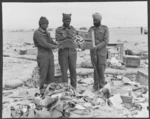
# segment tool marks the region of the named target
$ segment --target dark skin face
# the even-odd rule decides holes
[[[99,27],[101,25],[101,21],[96,19],[95,20],[94,18],[93,23],[95,27]]]
[[[71,22],[71,20],[65,20],[64,19],[63,24],[65,27],[69,27]]]
[[[43,30],[47,30],[48,26],[48,23],[43,23],[45,24],[41,24],[40,26]]]

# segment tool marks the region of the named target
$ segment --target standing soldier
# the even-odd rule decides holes
[[[62,26],[57,28],[56,31],[56,41],[58,42],[59,48],[58,54],[59,58],[59,62],[61,70],[62,76],[62,81],[67,83],[68,81],[68,76],[67,71],[69,67],[70,75],[70,81],[73,88],[74,86],[75,90],[77,85],[76,82],[76,65],[77,55],[76,46],[73,41],[73,37],[78,34],[77,33],[76,29],[72,26],[70,25],[71,19],[71,14],[66,14],[62,13],[63,17],[62,22],[63,20],[63,24]]]
[[[141,27],[140,30],[141,30],[141,34],[143,34],[143,27]]]
[[[93,91],[99,90],[100,89],[104,87],[105,83],[104,72],[105,72],[106,64],[107,52],[107,48],[106,48],[108,44],[109,40],[109,31],[107,26],[101,24],[102,16],[98,13],[96,13],[92,15],[93,19],[93,22],[94,26],[90,27],[89,32],[90,35],[93,29],[94,33],[95,43],[95,47],[90,50],[91,60],[92,64],[94,68],[94,80]]]
[[[39,21],[39,28],[34,32],[34,36],[33,37],[34,43],[35,45],[38,49],[37,61],[39,69],[40,77],[39,85],[40,91],[42,91],[43,85],[43,84],[47,84],[51,82],[53,82],[54,76],[54,58],[52,50],[53,49],[57,48],[57,45],[52,39],[49,32],[48,33],[47,29],[49,22],[46,17],[41,17]]]

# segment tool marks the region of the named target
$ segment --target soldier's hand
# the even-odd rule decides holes
[[[96,52],[97,48],[96,46],[92,48],[93,52]]]
[[[80,50],[85,51],[84,47],[83,49]]]
[[[95,40],[95,43],[98,44],[101,42],[99,40]]]
[[[58,48],[63,49],[64,49],[63,45],[59,44],[58,43]]]
[[[69,33],[68,35],[67,33],[67,37],[73,40],[74,35]]]
[[[57,49],[58,47],[58,45],[53,45],[53,49]]]

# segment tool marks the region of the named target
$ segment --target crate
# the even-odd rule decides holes
[[[137,73],[137,77],[136,75],[137,82],[138,82],[142,85],[148,86],[149,82],[148,84],[148,71],[138,71]]]
[[[129,55],[125,55],[124,58],[124,62],[125,62],[127,67],[139,67],[140,65],[140,57],[138,56]]]

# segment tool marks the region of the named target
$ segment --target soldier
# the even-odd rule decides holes
[[[39,69],[40,77],[39,85],[40,91],[42,90],[43,86],[43,84],[47,84],[51,82],[53,82],[54,76],[54,58],[52,50],[53,49],[57,48],[57,45],[52,39],[49,32],[47,30],[49,22],[47,18],[45,17],[41,17],[39,21],[39,28],[37,30],[36,29],[34,33],[33,40],[35,45],[38,49],[37,61]]]
[[[105,83],[104,72],[105,72],[106,64],[107,52],[107,48],[106,48],[109,41],[109,31],[107,26],[101,24],[102,16],[98,13],[96,13],[92,15],[93,19],[93,22],[94,26],[90,27],[89,32],[88,30],[89,34],[90,34],[92,30],[94,31],[95,41],[95,47],[90,50],[91,61],[94,68],[94,80],[93,91],[99,90],[100,89],[104,87]]]
[[[143,34],[143,27],[140,28],[141,34]]]
[[[78,47],[74,44],[73,39],[74,36],[78,34],[77,33],[76,29],[72,26],[70,25],[71,19],[71,14],[66,14],[62,13],[63,17],[62,22],[63,20],[63,25],[57,28],[56,31],[56,41],[58,42],[59,48],[58,54],[59,60],[59,64],[61,69],[62,77],[62,81],[64,82],[68,82],[68,78],[67,71],[69,67],[70,75],[70,80],[71,84],[75,89],[77,85],[76,82],[76,66],[77,54],[76,47]]]

